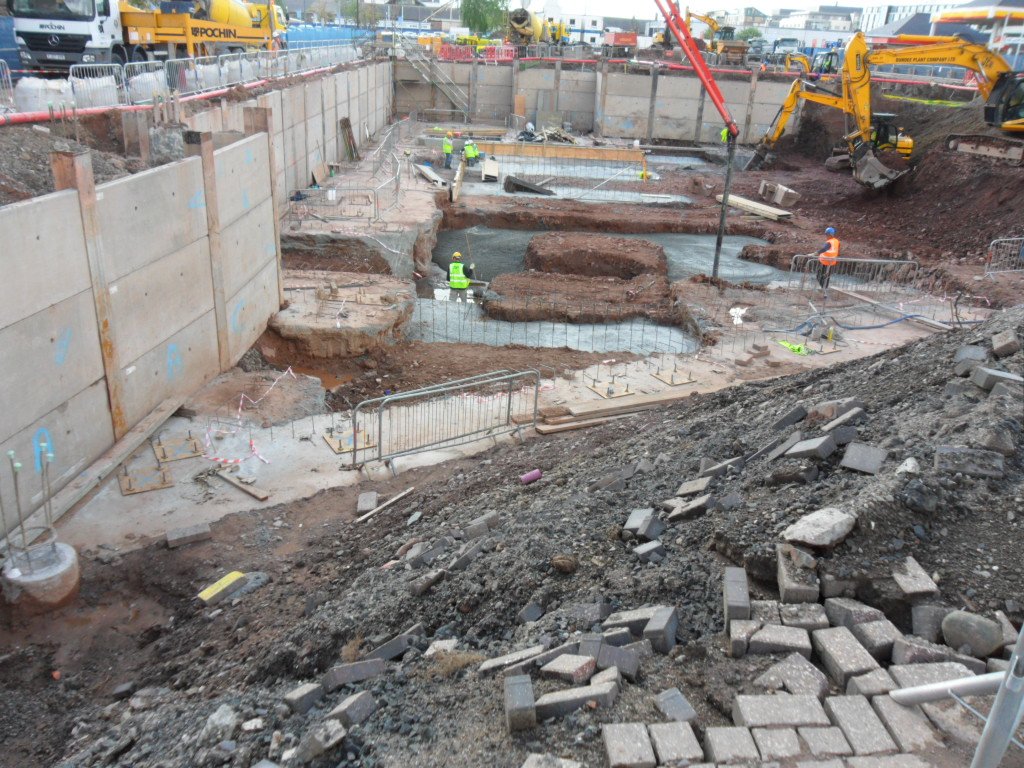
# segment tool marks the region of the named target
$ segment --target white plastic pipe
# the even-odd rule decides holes
[[[1006,673],[1000,671],[969,677],[918,686],[892,691],[889,695],[896,702],[904,706],[909,706],[948,699],[951,693],[961,696],[988,695],[996,694]]]

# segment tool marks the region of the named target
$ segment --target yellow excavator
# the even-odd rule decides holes
[[[689,28],[693,19],[699,20],[708,26],[712,33],[712,38],[708,45],[708,52],[715,54],[717,64],[730,64],[743,65],[746,61],[746,56],[750,45],[746,41],[735,38],[735,28],[730,26],[722,26],[717,20],[710,16],[691,12],[687,7],[685,14],[685,21]],[[663,33],[654,35],[653,44],[660,47],[671,48],[673,43],[670,32],[666,29]]]
[[[955,37],[933,38],[934,43],[910,47],[869,50],[863,34],[858,32],[847,45],[835,83],[841,86],[839,93],[806,80],[796,80],[774,120],[746,166],[747,170],[759,167],[784,132],[787,123],[801,99],[841,110],[854,120],[854,129],[844,137],[847,149],[828,160],[826,166],[835,169],[852,167],[854,180],[870,188],[878,189],[888,186],[909,170],[906,160],[913,151],[913,140],[895,124],[895,115],[871,112],[870,64],[943,64],[963,67],[977,73],[979,91],[986,100],[985,121],[1008,132],[1024,132],[1024,74],[1012,72],[1005,60],[985,47]],[[1018,144],[1024,149],[1024,143],[997,137],[954,137],[948,139],[949,147],[968,151],[964,145],[970,141],[982,143],[990,154],[1013,160]],[[876,152],[891,151],[881,159]],[[900,158],[892,162],[892,150]]]

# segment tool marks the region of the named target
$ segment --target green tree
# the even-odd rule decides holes
[[[485,35],[501,27],[504,22],[507,9],[507,0],[461,0],[461,20],[463,25],[469,28],[474,35]]]
[[[748,41],[754,38],[761,36],[761,32],[757,29],[753,27],[748,27],[739,31],[736,35],[737,39]]]

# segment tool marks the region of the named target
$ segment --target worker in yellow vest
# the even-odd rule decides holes
[[[479,156],[479,150],[474,140],[470,138],[466,142],[464,148],[464,155],[467,165],[471,167],[475,166],[477,163],[477,159]]]
[[[444,168],[449,169],[451,168],[452,155],[453,151],[453,133],[449,131],[443,139],[442,144],[442,148],[444,156]]]
[[[467,292],[474,274],[473,264],[466,266],[462,263],[462,256],[459,251],[452,254],[452,260],[448,268],[449,300],[468,302]]]
[[[832,271],[840,257],[840,242],[836,235],[836,229],[828,226],[825,231],[828,240],[817,253],[818,260],[817,279],[824,292],[824,298],[828,299],[828,289]]]

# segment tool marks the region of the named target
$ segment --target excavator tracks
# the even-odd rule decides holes
[[[945,139],[947,149],[996,159],[1015,166],[1024,166],[1024,141],[1010,138],[980,134],[952,134]]]

